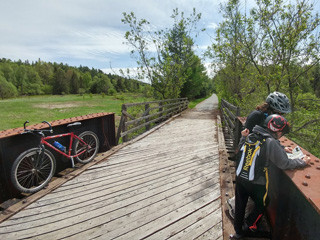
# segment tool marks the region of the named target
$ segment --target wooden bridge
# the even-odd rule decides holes
[[[79,175],[66,182],[51,192],[36,200],[26,200],[21,205],[33,202],[29,205],[0,224],[0,239],[133,239],[225,239],[232,230],[231,224],[224,216],[224,206],[225,196],[233,195],[232,186],[232,180],[225,176],[223,169],[227,161],[219,116],[215,112],[218,100],[214,95],[193,109],[185,111],[181,114],[135,139],[125,144],[106,158],[104,153],[99,155],[100,162],[89,167]]]

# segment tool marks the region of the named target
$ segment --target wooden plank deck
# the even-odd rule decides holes
[[[69,181],[0,224],[0,239],[148,239],[223,239],[223,228],[220,185],[218,135],[217,121],[213,114],[215,95],[204,102],[198,105],[196,109],[186,111],[180,116],[171,121],[149,135],[121,149],[104,161],[89,168],[80,175]]]

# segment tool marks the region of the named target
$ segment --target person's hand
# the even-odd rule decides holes
[[[305,156],[301,159],[304,160],[306,164],[309,164],[311,160],[310,157],[306,156]]]
[[[293,149],[290,147],[284,147],[284,150],[288,153],[292,153]]]
[[[249,130],[247,128],[245,129],[242,131],[241,130],[241,135],[245,137],[249,135]]]

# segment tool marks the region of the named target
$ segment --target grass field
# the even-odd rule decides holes
[[[153,100],[153,99],[143,97],[143,95],[128,93],[114,96],[92,95],[65,95],[61,96],[55,95],[42,96],[22,97],[14,99],[0,100],[0,131],[13,128],[22,127],[24,122],[28,120],[30,125],[40,123],[43,121],[50,121],[73,117],[94,113],[107,112],[113,112],[117,115],[120,115],[121,110],[121,106],[123,103],[138,102],[143,102]]]

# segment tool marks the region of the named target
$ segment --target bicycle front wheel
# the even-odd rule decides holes
[[[51,152],[45,149],[41,160],[40,158],[41,148],[32,148],[20,154],[18,158],[14,162],[11,171],[11,179],[12,183],[17,190],[24,193],[32,193],[36,192],[40,190],[47,185],[55,173],[56,165],[55,159]]]
[[[92,161],[98,152],[99,148],[99,141],[98,137],[94,132],[90,131],[86,131],[82,133],[78,136],[85,142],[83,142],[77,139],[75,142],[74,149],[74,155],[75,155],[83,151],[85,151],[84,152],[76,157],[77,161],[84,164],[89,162]]]

